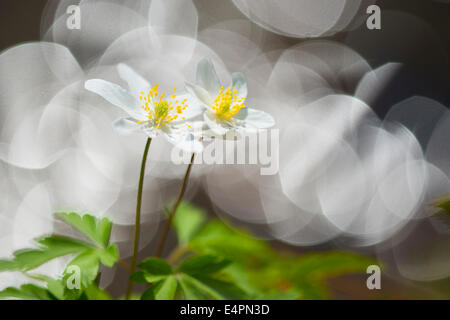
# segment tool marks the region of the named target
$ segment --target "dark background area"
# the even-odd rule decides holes
[[[36,41],[40,40],[40,27],[41,15],[48,0],[0,0],[0,51],[21,42]],[[450,4],[431,0],[378,0],[377,3],[382,10],[399,10],[410,13],[423,19],[433,27],[441,39],[445,40],[447,53],[450,53]],[[339,38],[338,34],[335,38]]]
[[[40,40],[40,28],[41,14],[46,4],[47,0],[0,0],[0,51],[19,43],[24,42]]]

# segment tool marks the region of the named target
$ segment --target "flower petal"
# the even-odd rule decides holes
[[[176,100],[182,101],[186,99],[186,105],[189,105],[188,106],[183,112],[183,113],[178,116],[178,119],[173,121],[173,123],[179,123],[189,119],[191,119],[195,117],[200,115],[205,109],[204,105],[198,101],[198,99],[194,97],[190,94],[180,94],[182,95],[177,95]],[[181,118],[186,118],[184,119]]]
[[[85,82],[85,88],[90,91],[95,93],[101,96],[106,100],[127,112],[129,115],[136,119],[145,119],[145,115],[137,100],[124,89],[118,85],[109,82],[104,80],[98,79],[92,79]]]
[[[142,129],[147,136],[151,138],[154,138],[158,136],[159,132],[160,131],[153,126],[143,126]]]
[[[151,88],[151,84],[134,70],[130,67],[124,63],[120,63],[117,67],[118,72],[120,77],[125,81],[126,81],[129,87],[129,91],[137,100],[140,96],[142,91],[146,93]]]
[[[225,126],[214,118],[211,114],[210,112],[205,112],[204,115],[204,120],[205,122],[211,130],[212,131],[216,134],[220,136],[221,136],[227,133],[227,131],[231,128],[229,128]]]
[[[134,119],[130,118],[120,118],[113,123],[114,128],[121,134],[130,134],[140,130],[140,125]]]
[[[205,105],[206,107],[210,108],[214,105],[213,100],[210,94],[205,89],[200,86],[187,82],[185,84],[185,88],[187,92],[191,94],[193,97],[197,98],[197,100]]]
[[[195,137],[199,139],[203,137],[206,131],[210,129],[209,128],[205,122],[200,120],[197,121],[187,122],[187,125],[189,125],[188,129],[189,133],[193,134],[194,136]]]
[[[165,132],[165,137],[166,137],[168,141],[175,145],[175,147],[187,152],[197,153],[202,152],[203,148],[203,146],[201,142],[196,139],[195,138],[191,133],[177,134],[169,134]]]
[[[245,122],[243,126],[244,128],[248,128],[261,129],[269,128],[275,125],[275,121],[271,115],[263,111],[249,108],[243,108],[233,117],[236,119],[242,120]]]
[[[232,90],[234,90],[238,91],[237,95],[237,99],[246,98],[248,93],[247,87],[247,83],[246,78],[243,73],[239,72],[237,72],[232,74]]]
[[[217,76],[215,69],[212,63],[208,58],[204,58],[199,62],[197,66],[196,77],[196,81],[198,85],[199,85],[209,92],[209,94],[213,96],[217,96],[219,92],[220,88],[220,83]]]

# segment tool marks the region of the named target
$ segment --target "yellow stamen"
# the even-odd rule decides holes
[[[186,103],[187,99],[183,100],[182,104],[178,104],[178,100],[175,101],[175,103],[172,101],[167,101],[165,98],[165,93],[159,93],[158,90],[159,85],[157,83],[148,93],[147,97],[145,97],[145,92],[140,92],[144,97],[140,97],[141,101],[143,98],[145,102],[141,107],[147,114],[148,121],[152,121],[156,129],[158,129],[162,126],[167,124],[177,119],[178,118],[178,114],[182,114],[183,112],[188,106]],[[172,100],[176,99],[176,95],[171,93],[170,97]],[[151,99],[157,96],[160,95],[158,100]],[[176,91],[176,87],[174,87],[172,91]],[[186,117],[182,117],[183,121]],[[137,123],[141,123],[141,121]]]
[[[237,99],[237,95],[238,91],[227,88],[224,93],[224,87],[221,85],[219,93],[216,99],[214,99],[214,105],[212,108],[216,113],[219,117],[225,120],[229,120],[243,108],[245,108],[244,103],[241,103],[245,98]]]

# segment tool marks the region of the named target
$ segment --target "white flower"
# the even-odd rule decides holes
[[[238,132],[244,130],[248,130],[265,129],[274,126],[275,122],[271,115],[263,111],[249,108],[245,106],[244,102],[247,96],[247,85],[245,77],[242,73],[238,72],[232,74],[232,82],[231,87],[225,89],[220,84],[213,65],[208,59],[203,59],[198,63],[196,75],[196,80],[197,84],[186,83],[186,90],[199,100],[206,108],[204,115],[204,121],[215,134],[223,136],[230,130]]]
[[[125,64],[119,64],[117,68],[120,77],[128,83],[129,89],[128,91],[116,84],[100,79],[93,79],[86,81],[85,88],[101,96],[109,102],[127,112],[130,117],[118,119],[114,123],[114,127],[121,133],[125,134],[141,130],[149,137],[153,138],[161,134],[170,142],[183,150],[190,152],[202,152],[202,145],[189,131],[190,124],[185,121],[203,113],[203,107],[187,93],[175,95],[176,88],[173,88],[174,93],[167,95],[158,91],[158,83],[153,88],[150,83]]]

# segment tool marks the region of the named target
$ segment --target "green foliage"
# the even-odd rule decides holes
[[[304,254],[299,256],[273,249],[269,243],[250,236],[248,231],[229,228],[224,222],[215,219],[208,222],[192,236],[188,244],[189,249],[198,254],[205,255],[215,262],[224,259],[226,268],[222,269],[222,276],[227,278],[230,283],[234,283],[248,298],[259,299],[284,299],[288,298],[315,299],[324,299],[329,297],[326,283],[326,279],[349,273],[365,272],[368,265],[376,263],[373,259],[356,254],[338,251],[320,253]],[[180,209],[177,214],[181,215],[192,216],[191,209],[185,211]],[[185,286],[189,289],[193,286],[189,279]],[[194,267],[200,269],[205,267],[199,264]],[[197,274],[206,274],[203,270]]]
[[[199,232],[206,221],[206,214],[201,210],[186,202],[182,202],[179,207],[176,215],[174,216],[173,225],[174,228],[178,237],[179,244],[186,244]],[[183,214],[178,214],[180,211]]]
[[[365,271],[368,266],[375,263],[375,261],[369,258],[357,254],[346,252],[331,251],[331,252],[305,254],[298,259],[295,264],[294,275],[297,277],[322,278],[327,277],[338,276],[343,274]]]
[[[9,287],[4,290],[0,292],[0,299],[8,298],[12,298],[26,300],[52,300],[52,296],[48,290],[42,287],[32,284],[25,284],[18,288]]]
[[[365,272],[368,265],[376,263],[372,259],[356,254],[338,251],[297,255],[274,250],[269,243],[252,237],[247,231],[234,229],[217,219],[207,221],[205,213],[184,202],[179,208],[173,225],[179,240],[179,246],[169,260],[172,266],[165,260],[154,258],[147,259],[139,265],[140,270],[131,277],[136,282],[149,284],[148,289],[142,294],[142,299],[171,299],[175,297],[187,299],[322,299],[329,297],[326,279],[348,273]],[[179,251],[184,252],[180,256]]]
[[[178,269],[178,271],[191,275],[206,275],[218,272],[231,263],[231,261],[227,259],[218,256],[212,255],[197,255],[199,256],[194,256],[185,260],[182,264]]]
[[[157,258],[151,258],[147,259],[137,266],[141,269],[132,276],[132,280],[138,283],[147,283],[151,286],[143,293],[141,299],[146,300],[164,300],[173,299],[178,289],[185,299],[196,299],[199,297],[210,299],[222,299],[243,297],[239,289],[232,283],[220,278],[220,272],[231,262],[226,259],[211,255],[196,255],[187,259],[175,270],[164,260]]]
[[[239,299],[245,297],[245,293],[233,282],[231,278],[227,276],[224,270],[231,262],[230,260],[216,255],[206,254],[208,255],[197,255],[189,258],[184,261],[177,270],[180,274],[180,285],[185,299],[197,299],[196,296],[198,297],[202,296],[208,299]]]
[[[132,275],[132,280],[138,283],[151,283],[163,280],[172,274],[172,268],[165,260],[158,258],[148,258],[137,266],[142,270]]]
[[[173,275],[169,275],[154,283],[144,292],[141,299],[144,300],[170,300],[174,298],[176,292],[177,286],[177,279]]]
[[[106,218],[98,219],[93,216],[87,214],[83,215],[78,214],[73,212],[69,213],[58,212],[56,216],[79,231],[100,247],[105,248],[108,246],[110,236],[112,227],[112,222]]]
[[[86,288],[84,293],[86,298],[86,300],[112,300],[111,296],[104,290],[100,288],[96,285],[95,284],[91,284]]]
[[[111,268],[119,258],[117,247],[113,244],[109,244],[112,222],[105,218],[98,219],[90,215],[79,215],[75,213],[57,213],[56,216],[87,237],[88,241],[57,235],[48,236],[36,239],[37,248],[25,249],[14,252],[12,260],[0,260],[0,271],[16,271],[27,272],[36,268],[53,259],[68,255],[76,255],[66,267],[61,279],[57,280],[42,277],[38,279],[47,283],[47,289],[31,285],[24,285],[20,288],[8,288],[1,292],[0,297],[7,297],[27,299],[50,297],[57,299],[73,299],[94,297],[99,298],[106,298],[108,295],[94,284],[98,274],[100,263]],[[66,288],[65,284],[72,274],[70,271],[72,266],[78,267],[80,271],[80,280],[81,288],[70,290]]]
[[[90,245],[78,240],[61,236],[48,236],[36,240],[38,247],[37,249],[22,249],[14,252],[14,258],[11,260],[0,260],[0,271],[29,271],[53,259],[70,254],[75,254],[83,252],[90,249]]]
[[[442,210],[440,212],[450,217],[450,198],[446,198],[441,200],[436,204],[437,209],[438,208]]]
[[[195,277],[187,274],[182,274],[179,279],[184,298],[188,300],[196,300],[211,299],[215,300],[232,299],[245,299],[245,294],[237,285],[232,283],[232,282],[221,280],[211,276],[199,276]]]
[[[148,286],[140,297],[143,300],[200,299],[328,299],[327,279],[348,273],[365,272],[367,266],[377,263],[370,258],[349,252],[335,251],[296,254],[277,249],[267,242],[253,237],[247,230],[238,230],[217,219],[208,220],[204,212],[187,203],[181,203],[175,217],[173,226],[178,238],[178,246],[167,259],[149,257],[138,264],[139,270],[131,276],[131,281]],[[75,213],[56,213],[57,217],[78,231],[83,240],[59,235],[50,235],[36,239],[36,248],[25,249],[14,252],[12,260],[0,260],[0,271],[18,271],[46,285],[25,284],[18,288],[7,288],[0,292],[0,298],[50,300],[108,300],[112,297],[98,286],[100,264],[110,268],[120,259],[116,245],[109,243],[112,226],[112,222],[105,218],[99,219],[89,215],[79,215]],[[30,273],[34,269],[53,259],[69,255],[73,256],[61,277],[56,279]],[[77,270],[81,271],[79,280],[81,285],[78,289],[69,289],[68,285]]]
[[[81,290],[71,289],[73,290],[68,289],[66,283],[66,277],[60,279],[56,279],[46,278],[48,292],[56,299],[59,300],[110,300],[112,299],[107,292],[97,286],[98,285],[94,282],[90,284],[85,288]]]

